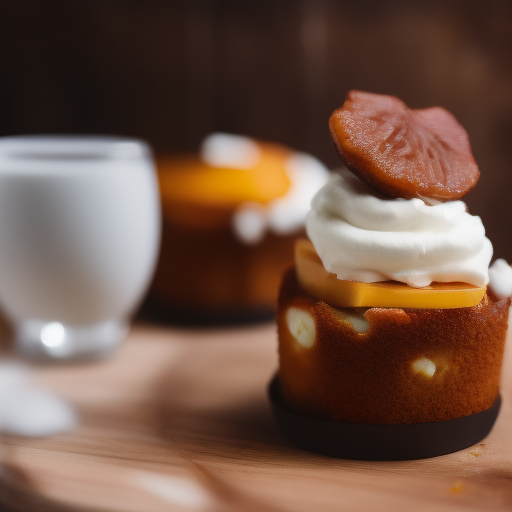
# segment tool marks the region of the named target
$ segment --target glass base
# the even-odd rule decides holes
[[[32,319],[17,322],[15,326],[15,332],[16,348],[21,355],[32,358],[61,360],[76,359],[101,358],[110,355],[120,342],[127,335],[129,328],[128,322],[121,320],[112,320],[90,325],[69,325],[58,322],[51,322]]]

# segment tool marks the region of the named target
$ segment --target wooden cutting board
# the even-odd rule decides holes
[[[1,450],[0,503],[7,509],[40,511],[91,510],[132,512],[189,511],[308,512],[350,510],[409,511],[512,510],[512,352],[508,346],[504,368],[502,409],[493,432],[479,445],[454,454],[426,460],[399,462],[364,462],[340,460],[299,451],[282,438],[272,418],[266,396],[266,386],[277,366],[275,326],[270,324],[253,327],[209,330],[190,330],[137,325],[116,355],[106,361],[69,365],[41,365],[32,367],[36,380],[76,406],[82,422],[74,431],[43,440],[4,436]]]

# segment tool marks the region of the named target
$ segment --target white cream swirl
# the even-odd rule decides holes
[[[306,223],[307,233],[326,269],[342,279],[369,283],[390,280],[400,281],[414,287],[428,286],[432,282],[464,282],[478,286],[488,284],[488,269],[493,250],[480,218],[469,214],[462,200],[428,205],[424,200],[417,198],[407,200],[386,197],[374,191],[350,172],[345,169],[332,175],[330,181],[315,195]]]

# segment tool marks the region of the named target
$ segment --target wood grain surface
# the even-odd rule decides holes
[[[340,460],[300,451],[283,439],[272,418],[266,395],[266,386],[277,366],[275,326],[270,324],[253,327],[209,330],[190,330],[137,325],[117,354],[106,361],[69,365],[40,365],[32,367],[37,381],[74,404],[82,421],[74,431],[43,440],[4,436],[1,449],[0,502],[7,510],[48,511],[82,510],[136,512],[185,511],[331,511],[344,510],[415,511],[512,510],[512,351],[507,349],[503,379],[503,406],[494,430],[481,444],[454,454],[426,460],[399,462],[364,462]]]

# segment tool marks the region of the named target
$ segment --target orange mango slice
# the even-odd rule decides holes
[[[392,281],[373,283],[364,283],[337,279],[336,275],[327,271],[324,267],[311,242],[305,239],[298,239],[295,245],[295,259],[297,278],[302,289],[317,298],[335,307],[377,307],[400,308],[449,309],[475,306],[480,303],[486,291],[486,286],[480,287],[460,282],[444,283],[434,282],[429,286],[421,288],[413,288],[404,283]]]

